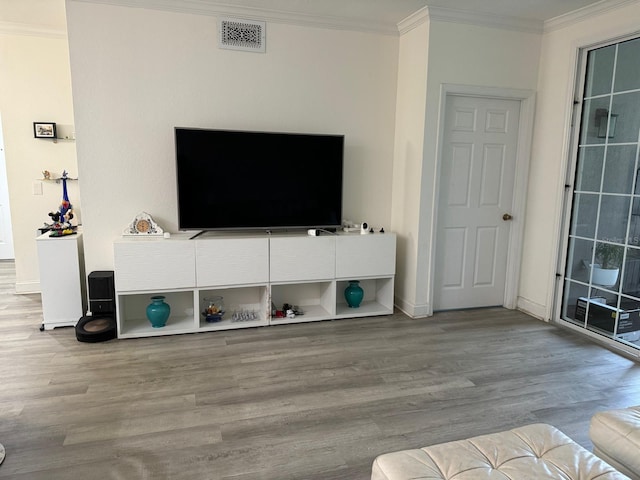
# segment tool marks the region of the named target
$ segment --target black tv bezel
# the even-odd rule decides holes
[[[277,231],[286,231],[305,230],[311,228],[333,230],[338,229],[342,224],[342,218],[344,203],[344,134],[309,133],[303,132],[292,132],[230,129],[218,128],[194,127],[179,127],[175,126],[174,131],[175,167],[176,191],[178,222],[178,231],[223,232],[232,232],[237,231],[241,232],[256,231],[264,232]],[[340,184],[339,217],[335,223],[319,224],[280,225],[242,226],[226,226],[222,227],[200,226],[183,226],[180,204],[180,187],[178,175],[178,147],[177,134],[178,130],[199,131],[229,132],[233,133],[260,134],[305,137],[327,137],[338,138],[342,140],[342,154],[340,160],[340,176],[339,180]]]

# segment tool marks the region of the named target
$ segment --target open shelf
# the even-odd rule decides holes
[[[118,336],[122,338],[132,338],[136,337],[168,335],[193,332],[195,327],[194,304],[194,295],[192,290],[166,292],[162,291],[151,293],[132,293],[118,296],[118,301],[117,305],[120,322]],[[165,326],[160,328],[153,328],[146,316],[146,308],[150,302],[150,297],[156,295],[165,295],[165,301],[171,308],[171,313]]]
[[[352,308],[347,305],[344,295],[344,292],[349,283],[348,280],[341,280],[336,282],[336,318],[342,318],[393,314],[393,277],[385,277],[381,278],[374,278],[364,279],[354,278],[349,280],[358,280],[364,292],[364,297],[362,302],[358,308]]]
[[[297,306],[305,313],[292,318],[280,318],[272,317],[270,323],[275,324],[297,323],[324,320],[332,318],[335,306],[335,290],[333,281],[323,281],[319,282],[280,284],[271,284],[271,300],[278,310],[282,309],[283,304],[287,303],[293,306]]]
[[[253,286],[245,286],[230,288],[223,288],[203,289],[198,291],[198,303],[199,307],[198,316],[199,320],[198,331],[210,331],[241,328],[247,328],[268,325],[269,308],[268,289],[266,285],[257,285]],[[207,322],[201,312],[204,308],[203,301],[206,297],[219,296],[223,297],[224,309],[225,313],[221,321],[212,323]],[[233,317],[234,312],[254,312],[257,318],[250,320],[234,320]]]
[[[301,308],[304,313],[303,315],[298,315],[293,318],[283,318],[271,317],[270,323],[271,325],[282,324],[299,323],[317,321],[325,320],[333,318],[330,312],[321,306],[319,305],[312,305],[296,304]]]
[[[156,328],[151,327],[149,320],[146,317],[128,318],[122,327],[119,338],[134,338],[152,336],[172,335],[186,333],[192,333],[194,330],[193,325],[194,321],[192,317],[178,316],[171,315],[169,319],[164,327]]]

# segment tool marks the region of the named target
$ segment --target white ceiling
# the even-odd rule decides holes
[[[12,23],[29,25],[44,26],[60,29],[66,29],[65,4],[65,0],[0,0],[0,22]]]
[[[468,13],[473,12],[480,14],[515,18],[530,22],[541,22],[592,4],[603,4],[620,0],[73,0],[136,6],[148,6],[152,8],[183,8],[188,11],[222,11],[226,9],[258,14],[267,12],[273,17],[319,18],[356,23],[368,23],[382,27],[393,28],[400,22],[425,6]],[[42,25],[54,28],[65,29],[64,0],[0,0],[0,22]]]

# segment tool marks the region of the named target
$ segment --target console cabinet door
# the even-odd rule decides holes
[[[337,235],[336,240],[336,278],[351,278],[389,276],[395,274],[396,244],[396,234],[386,233],[385,234],[349,235]]]
[[[269,283],[269,238],[221,238],[219,239],[210,239],[196,240],[196,258],[197,286],[202,287],[233,285],[264,284]]]
[[[130,240],[122,240],[114,244],[114,258],[116,290],[120,292],[133,291],[140,291],[165,290],[195,287],[195,249],[193,241],[187,240],[138,238]]]
[[[315,237],[309,236],[299,237],[271,237],[270,242],[270,282],[282,282],[309,281],[331,279],[335,278],[335,236]]]

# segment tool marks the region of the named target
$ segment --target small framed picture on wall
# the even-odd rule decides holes
[[[33,122],[34,134],[34,138],[56,138],[56,123],[48,122]]]

